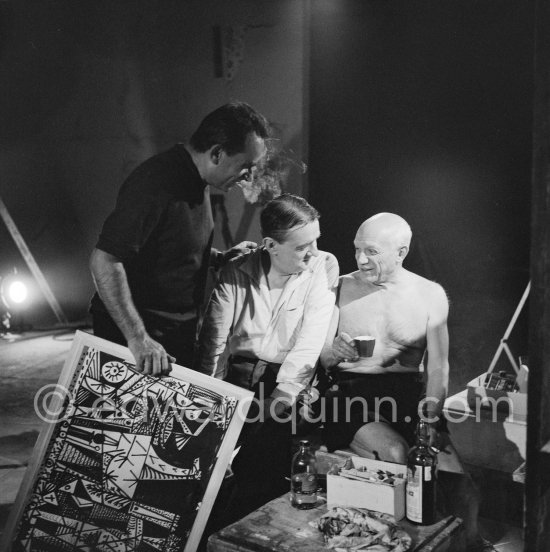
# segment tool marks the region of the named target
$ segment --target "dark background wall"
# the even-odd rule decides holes
[[[352,240],[359,222],[381,210],[401,213],[413,226],[414,241],[406,266],[443,284],[451,299],[450,329],[453,390],[487,368],[528,280],[533,21],[533,2],[521,0],[402,1],[352,0],[204,0],[198,1],[108,0],[9,0],[0,2],[0,194],[70,321],[84,318],[92,286],[87,267],[87,258],[124,177],[144,158],[188,137],[205,113],[234,97],[252,103],[275,123],[282,143],[310,165],[305,177],[294,173],[290,183],[292,191],[310,190],[309,199],[322,213],[323,247],[337,254],[344,273],[354,269]],[[231,80],[215,75],[213,29],[215,25],[244,30],[243,53]],[[246,208],[239,191],[224,196],[233,239],[258,239],[257,208]],[[0,274],[15,266],[24,273],[27,268],[4,225],[0,223]],[[33,325],[50,324],[56,319],[37,290],[38,307],[26,316]],[[516,355],[526,351],[524,317],[520,319],[511,345]]]
[[[249,102],[266,115],[276,127],[281,144],[292,149],[299,160],[303,155],[304,81],[304,3],[291,0],[191,0],[93,0],[1,0],[0,11],[0,195],[68,318],[73,322],[85,317],[92,286],[86,262],[122,181],[140,161],[188,137],[205,114],[233,98]],[[258,238],[257,208],[248,209],[246,223],[241,225],[245,203],[239,191],[224,195],[232,238]],[[213,40],[215,26],[241,36],[230,76],[216,66],[215,57],[227,60]],[[27,273],[26,265],[0,220],[0,275],[13,267]],[[51,324],[56,319],[37,288],[34,307],[24,315],[33,326]],[[301,191],[303,176],[297,173],[290,176],[294,190]],[[218,234],[217,245],[224,245]]]
[[[528,281],[532,98],[533,86],[533,3],[514,0],[407,1],[317,0],[312,3],[310,90],[310,200],[322,213],[322,247],[338,253],[343,273],[355,270],[352,241],[360,222],[379,211],[395,212],[406,218],[413,228],[413,246],[404,266],[442,284],[450,296],[451,386],[454,391],[487,369]],[[510,342],[516,355],[526,352],[526,315],[522,314]],[[507,360],[498,367],[511,370]]]

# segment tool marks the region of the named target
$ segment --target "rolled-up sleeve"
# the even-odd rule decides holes
[[[309,384],[325,340],[332,316],[335,299],[333,289],[338,278],[339,269],[336,258],[332,254],[323,253],[326,257],[324,266],[321,262],[313,277],[310,289],[305,302],[302,324],[294,346],[287,355],[279,370],[277,379],[278,385],[272,395],[273,397],[284,396],[292,399]]]

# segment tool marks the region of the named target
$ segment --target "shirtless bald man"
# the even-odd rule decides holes
[[[326,393],[325,440],[329,451],[349,447],[358,455],[405,464],[409,447],[413,444],[420,410],[431,421],[431,442],[441,450],[438,456],[439,472],[438,483],[444,494],[447,511],[464,519],[467,550],[479,552],[496,551],[491,543],[480,537],[478,526],[479,493],[470,476],[466,473],[450,440],[442,410],[448,387],[448,299],[442,286],[404,269],[403,262],[409,250],[412,233],[406,221],[396,214],[380,213],[368,219],[359,227],[354,242],[358,270],[339,279],[336,303],[326,342],[321,355],[321,363],[329,372],[336,384]],[[376,340],[372,357],[358,358],[353,338],[362,335],[374,336]]]
[[[403,262],[409,250],[412,233],[408,223],[396,214],[380,213],[368,219],[359,227],[354,242],[358,270],[340,278],[336,306],[325,346],[321,355],[321,363],[331,372],[336,384],[327,394],[327,409],[337,403],[336,412],[328,412],[325,428],[328,450],[349,447],[358,455],[374,456],[387,461],[405,463],[409,446],[414,443],[414,434],[419,416],[418,407],[425,391],[424,411],[428,418],[439,421],[448,386],[448,332],[447,328],[448,300],[442,286],[404,269]],[[373,354],[367,358],[358,358],[353,336],[370,335],[376,338]],[[436,439],[438,423],[431,424],[432,442]],[[350,407],[345,399],[362,397],[365,401],[353,400]]]

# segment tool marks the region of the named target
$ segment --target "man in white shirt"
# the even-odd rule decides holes
[[[262,243],[261,247],[230,262],[222,271],[207,308],[199,340],[199,370],[208,374],[254,391],[257,399],[249,414],[249,420],[241,436],[242,446],[233,463],[236,482],[235,492],[228,508],[230,515],[226,522],[237,519],[262,504],[287,490],[290,462],[291,424],[283,413],[296,403],[299,394],[309,386],[330,322],[334,304],[333,290],[338,278],[338,264],[334,255],[317,250],[317,240],[320,236],[318,212],[301,197],[285,194],[268,203],[261,214]],[[230,355],[226,364],[221,358],[227,344]]]

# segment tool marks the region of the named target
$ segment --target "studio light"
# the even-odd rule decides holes
[[[18,274],[16,268],[13,271],[5,275],[0,276],[0,333],[7,333],[17,325],[13,323],[13,315],[19,315],[28,305],[30,296],[29,289],[26,279]]]
[[[23,303],[26,299],[28,295],[28,290],[26,286],[23,282],[18,280],[19,281],[13,281],[9,286],[7,292],[8,300],[14,304],[19,304]]]

